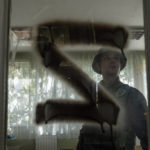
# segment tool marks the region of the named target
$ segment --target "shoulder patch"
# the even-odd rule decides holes
[[[123,96],[127,94],[129,90],[129,86],[121,86],[116,92],[115,94],[118,98],[119,97]]]

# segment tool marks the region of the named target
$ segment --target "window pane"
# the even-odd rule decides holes
[[[12,8],[10,40],[9,82],[8,95],[8,148],[17,147],[23,149],[27,146],[31,149],[42,150],[50,149],[53,150],[59,149],[63,150],[68,149],[73,149],[82,146],[96,148],[100,146],[106,149],[114,146],[118,148],[130,148],[134,149],[134,139],[136,134],[136,148],[141,146],[139,140],[141,140],[143,147],[146,146],[145,121],[147,100],[143,97],[147,98],[145,61],[144,50],[143,10],[142,1],[134,0],[128,0],[124,1],[116,0],[109,1],[103,0],[81,0],[83,1],[67,0],[62,1],[56,0],[21,0],[12,0]],[[105,48],[108,46],[123,48],[127,61],[126,67],[115,77],[120,78],[121,83],[112,76],[105,76],[106,67],[100,68],[103,65],[98,56],[96,66],[99,70],[93,70],[92,65],[93,60],[101,48]],[[52,99],[56,107],[54,114],[58,113],[59,121],[51,121],[51,117],[49,113]],[[86,133],[84,138],[88,141],[88,145],[79,142],[82,137],[82,131]],[[79,104],[85,102],[90,102],[94,103],[94,110],[89,104],[82,108]],[[111,85],[110,90],[104,83],[113,80],[116,85]],[[87,117],[90,121],[96,120],[93,126],[86,126]],[[97,118],[105,122],[103,127],[105,132],[103,133]],[[36,115],[37,105],[39,103],[43,111]],[[111,62],[111,69],[117,68],[116,62]],[[86,137],[86,134],[90,134],[90,129],[94,132],[91,134],[92,140]],[[105,142],[108,137],[108,146],[99,143]],[[113,139],[109,125],[110,123],[112,125]],[[48,110],[47,120],[44,118],[47,110]],[[97,145],[91,143],[94,138]],[[127,35],[128,31],[128,41],[125,47]],[[36,124],[37,119],[43,123]],[[94,117],[100,114],[103,118]],[[65,116],[70,114],[71,119]],[[46,125],[44,121],[50,121]],[[130,124],[124,125],[124,121]],[[101,97],[105,100],[100,102]],[[119,62],[121,67],[123,62]],[[121,105],[121,100],[125,102]],[[104,85],[99,86],[102,82]],[[62,120],[61,115],[65,118]],[[90,114],[94,111],[94,115]]]

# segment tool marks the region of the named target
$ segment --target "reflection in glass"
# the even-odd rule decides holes
[[[69,98],[73,100],[82,99],[72,88],[63,82],[51,72],[44,68],[34,57],[32,53],[35,49],[34,36],[33,28],[40,23],[51,21],[56,18],[57,19],[68,18],[69,15],[76,20],[91,20],[91,22],[105,22],[117,24],[123,24],[128,27],[130,32],[129,36],[130,40],[126,55],[128,60],[126,68],[121,72],[120,77],[123,82],[137,88],[146,96],[145,66],[144,48],[139,44],[143,38],[142,9],[141,3],[136,3],[135,6],[132,0],[128,6],[129,2],[119,2],[113,1],[114,5],[110,5],[103,1],[99,2],[95,0],[90,3],[82,4],[78,2],[68,1],[69,9],[66,10],[67,4],[60,4],[60,2],[46,1],[42,1],[38,0],[38,2],[32,1],[12,1],[13,6],[12,9],[12,24],[10,46],[9,79],[8,78],[9,85],[8,124],[8,135],[13,135],[8,141],[8,147],[14,147],[24,149],[25,145],[37,150],[43,150],[47,148],[52,150],[63,149],[70,149],[76,147],[79,134],[82,124],[69,122],[59,124],[58,123],[36,126],[34,122],[35,116],[35,108],[38,102],[43,102],[48,99],[53,98]],[[93,71],[91,67],[92,61],[99,47],[95,49],[91,47],[86,51],[85,47],[81,48],[77,51],[75,46],[72,51],[63,49],[66,55],[70,57],[76,64],[94,80],[98,83],[101,79],[101,77]],[[63,44],[69,41],[69,34],[68,28],[64,27],[61,28],[53,27],[52,34],[55,38],[53,42]],[[130,11],[132,15],[125,15]],[[122,19],[118,20],[118,14],[120,14],[120,18]],[[60,9],[59,5],[66,9],[64,9]],[[119,13],[119,7],[121,9],[121,13]],[[108,6],[112,6],[112,12],[110,7]],[[107,13],[109,9],[111,13]],[[134,10],[135,14],[130,10]],[[52,41],[51,37],[48,41]],[[25,14],[26,14],[28,19],[26,19]],[[82,14],[80,9],[80,8],[82,8]],[[104,9],[100,8],[101,5]],[[131,8],[133,4],[134,8]],[[19,8],[23,11],[18,10]],[[74,16],[74,11],[76,12]]]

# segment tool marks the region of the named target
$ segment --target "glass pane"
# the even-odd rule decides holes
[[[146,75],[144,49],[143,10],[142,1],[134,0],[128,0],[124,1],[116,0],[109,1],[87,0],[78,1],[72,0],[58,1],[60,0],[21,0],[12,0],[12,8],[10,42],[9,76],[8,103],[8,139],[7,146],[9,150],[13,148],[20,149],[45,150],[49,149],[54,150],[79,150],[82,148],[91,150],[100,149],[130,149],[146,147],[146,112],[147,102]],[[137,141],[134,143],[135,137]]]

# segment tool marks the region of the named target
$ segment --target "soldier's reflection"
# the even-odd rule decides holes
[[[114,149],[121,150],[135,150],[135,137],[137,136],[140,140],[141,145],[143,150],[147,150],[148,148],[147,136],[146,121],[146,115],[145,115],[147,111],[146,100],[141,92],[140,92],[135,88],[123,83],[119,79],[119,74],[121,70],[123,70],[126,65],[126,58],[119,50],[111,48],[106,47],[101,49],[95,57],[92,64],[93,70],[97,73],[102,75],[103,79],[98,85],[102,87],[112,95],[120,106],[120,113],[117,125],[113,129],[113,135],[108,128],[104,126],[104,133],[98,125],[92,126],[88,125],[84,125],[81,130],[77,147],[77,150],[110,150]],[[98,105],[100,100],[100,93],[98,93]],[[101,109],[99,104],[98,106],[100,110]],[[109,111],[107,108],[106,113]]]

